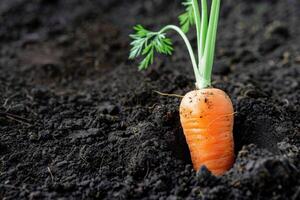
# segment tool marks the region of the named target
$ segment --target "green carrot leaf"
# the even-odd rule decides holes
[[[173,45],[171,39],[167,38],[165,33],[163,32],[153,32],[146,29],[142,26],[138,25],[134,27],[135,33],[135,34],[130,35],[133,41],[132,41],[130,45],[132,46],[129,57],[129,59],[133,59],[137,57],[142,56],[144,57],[142,61],[140,62],[139,69],[142,70],[146,69],[154,62],[154,58],[155,52],[166,55],[172,55],[173,49]]]
[[[186,1],[182,3],[186,8],[185,12],[183,13],[178,17],[182,31],[185,33],[187,33],[192,25],[196,24],[195,23],[193,3],[192,0],[186,0]]]

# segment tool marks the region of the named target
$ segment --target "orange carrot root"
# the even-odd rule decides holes
[[[232,130],[233,132],[234,112],[231,100],[222,90],[211,88],[206,89],[197,90],[187,93],[182,100],[180,107],[180,118],[188,146],[189,146],[194,169],[197,170],[204,164],[214,175],[221,175],[223,174],[232,167],[234,160],[234,146]]]

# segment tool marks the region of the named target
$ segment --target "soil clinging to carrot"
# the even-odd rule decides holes
[[[145,1],[129,0],[52,1],[46,0],[2,0],[0,4],[0,152],[0,199],[56,199],[60,197],[70,199],[177,199],[273,199],[300,199],[300,143],[299,132],[300,88],[299,81],[300,67],[299,22],[300,2],[295,0],[284,1],[274,0],[249,1],[243,0],[223,0],[214,73],[214,86],[227,92],[233,101],[236,114],[234,130],[236,159],[234,167],[222,177],[214,177],[204,167],[197,173],[193,171],[187,147],[179,121],[179,98],[158,95],[155,91],[182,95],[194,88],[194,82],[189,60],[181,40],[174,38],[179,47],[175,49],[175,55],[170,58],[161,57],[147,72],[137,72],[137,63],[128,62],[128,35],[132,26],[140,22],[154,28],[166,23],[177,23],[176,17],[182,10],[180,1],[154,0]]]

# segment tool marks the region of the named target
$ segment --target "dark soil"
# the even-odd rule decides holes
[[[176,52],[172,58],[160,57],[150,69],[144,72],[138,72],[136,62],[128,61],[129,43],[128,35],[133,25],[139,22],[155,29],[166,23],[177,23],[176,16],[183,11],[179,1],[159,0],[64,0],[0,0],[0,199],[191,199],[300,199],[300,27],[300,0],[229,0],[223,1],[214,74],[214,86],[227,92],[233,101],[236,112],[234,132],[236,147],[236,161],[234,167],[222,177],[214,177],[204,167],[198,172],[193,171],[187,148],[179,121],[178,110],[180,99],[160,96],[154,90],[182,95],[194,88],[192,69],[186,50],[180,38],[174,37]],[[195,42],[194,33],[189,36]]]

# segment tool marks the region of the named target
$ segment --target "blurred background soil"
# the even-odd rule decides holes
[[[155,30],[166,24],[178,24],[177,16],[184,11],[180,0],[85,0],[1,0],[0,5],[0,199],[173,199],[300,199],[300,42],[300,1],[296,0],[230,0],[222,1],[222,7],[213,80],[213,85],[225,91],[231,96],[236,111],[234,133],[236,148],[236,162],[233,168],[222,177],[214,177],[204,167],[198,172],[193,171],[188,151],[179,121],[178,110],[180,99],[160,96],[154,90],[182,95],[195,88],[192,68],[185,47],[181,39],[171,34],[176,47],[173,57],[158,57],[155,63],[149,70],[142,72],[137,71],[137,63],[128,60],[130,34],[134,25],[139,23]],[[195,45],[196,38],[193,32],[188,36]]]

